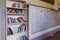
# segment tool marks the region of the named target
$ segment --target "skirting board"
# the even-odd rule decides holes
[[[60,31],[60,25],[53,27],[49,29],[47,29],[38,33],[31,35],[29,40],[43,40],[43,39],[48,37],[57,32],[58,31]]]

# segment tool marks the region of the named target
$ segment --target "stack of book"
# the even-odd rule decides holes
[[[17,40],[28,40],[28,38],[24,35],[22,37],[21,35],[18,39],[17,37]]]
[[[15,23],[27,22],[22,18],[24,17],[13,18],[14,17],[9,17],[7,18],[8,24]]]
[[[23,13],[23,10],[21,9],[17,9],[11,8],[7,8],[7,13]]]
[[[22,24],[22,25],[14,27],[15,26],[11,26],[7,28],[7,35],[14,35],[12,34],[22,33],[26,31],[26,24]]]
[[[25,31],[26,31],[26,24],[22,24],[22,25],[18,27],[18,29],[17,33],[19,33]]]

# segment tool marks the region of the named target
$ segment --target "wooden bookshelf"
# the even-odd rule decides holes
[[[7,16],[7,28],[11,28],[12,32],[13,32],[13,35],[11,35],[11,34],[7,35],[7,40],[16,40],[17,39],[17,37],[19,37],[25,35],[26,37],[28,36],[26,36],[27,35],[27,21],[25,21],[25,18],[27,20],[27,17],[26,14],[27,14],[27,4],[25,4],[26,2],[25,1],[21,1],[22,5],[20,5],[20,2],[16,2],[16,1],[10,1],[11,0],[7,1],[7,4],[6,4],[7,6],[6,7],[7,8],[6,16]],[[19,27],[22,27],[22,29],[23,31],[21,33],[16,33],[14,34],[14,30],[15,30],[15,28],[19,28]],[[20,5],[20,6],[17,6],[17,5]],[[17,6],[16,8],[15,6]],[[16,29],[16,31],[18,30]],[[23,24],[22,24],[23,21]],[[23,25],[23,26],[20,25]],[[26,27],[26,30],[25,30]],[[16,17],[17,16],[17,17]],[[21,21],[21,22],[20,21]],[[24,25],[23,24],[24,24]],[[25,27],[24,26],[25,26]],[[24,30],[25,30],[25,31]],[[7,33],[8,33],[8,32]]]

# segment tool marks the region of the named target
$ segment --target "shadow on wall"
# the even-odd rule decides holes
[[[60,25],[60,11],[56,13],[55,16],[56,24],[59,25]]]

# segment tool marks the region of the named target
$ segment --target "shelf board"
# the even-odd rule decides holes
[[[15,40],[19,37],[25,35],[23,31],[22,33],[19,33],[12,35],[7,36],[7,40]]]
[[[7,13],[7,15],[24,15],[24,13]]]
[[[7,24],[10,25],[20,25],[22,23],[10,23],[12,24]]]
[[[22,25],[22,23],[12,23],[8,24],[8,26],[15,25]],[[26,24],[25,22],[24,24]]]
[[[17,9],[25,9],[27,8],[23,8],[11,7],[6,7],[8,8],[12,9],[10,8]]]

